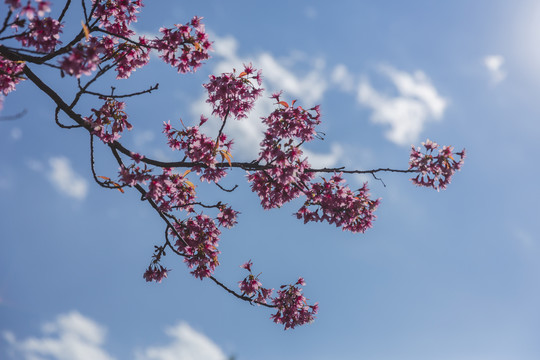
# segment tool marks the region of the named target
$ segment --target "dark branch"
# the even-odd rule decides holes
[[[14,115],[12,115],[0,116],[0,121],[7,121],[16,120],[23,117],[27,112],[27,110],[25,109],[20,112]]]
[[[95,92],[84,90],[83,92],[86,94],[102,97],[113,98],[123,98],[135,96],[144,94],[149,93],[158,89],[159,85],[157,82],[156,85],[153,86],[146,90],[141,91],[133,93],[126,94],[120,95],[111,95],[113,94],[107,95]]]
[[[61,22],[65,15],[70,5],[71,1],[72,0],[67,0],[65,5],[61,13],[61,14],[58,19],[58,22]]]

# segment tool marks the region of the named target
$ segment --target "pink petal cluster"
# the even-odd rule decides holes
[[[217,221],[219,222],[220,226],[227,228],[232,228],[236,223],[237,225],[237,218],[238,212],[229,207],[225,206],[221,206],[220,209],[219,213],[217,216]]]
[[[226,155],[230,157],[230,150],[232,143],[225,134],[221,134],[217,142],[212,139],[201,132],[199,126],[184,127],[184,130],[178,130],[172,127],[169,121],[164,124],[164,132],[167,137],[169,147],[174,150],[181,150],[194,162],[200,162],[206,166],[195,166],[191,169],[195,171],[199,174],[202,173],[201,179],[210,182],[218,182],[226,173],[225,169],[221,167],[216,167],[217,161],[216,156],[220,153],[223,159]],[[208,119],[201,116],[201,125]]]
[[[221,232],[217,227],[213,219],[203,214],[199,214],[174,225],[176,232],[182,237],[176,241],[175,245],[178,251],[184,253],[186,256],[184,260],[187,264],[189,268],[194,269],[190,272],[197,278],[201,279],[211,276],[218,265],[219,265],[218,256],[220,252],[217,248]],[[176,233],[172,232],[173,237],[176,237]]]
[[[149,178],[149,183],[146,198],[152,199],[158,206],[160,210],[166,213],[175,208],[180,208],[187,211],[192,211],[193,209],[191,204],[195,198],[195,190],[193,184],[190,183],[185,176],[178,174],[174,174],[170,168],[163,168],[163,173],[160,175],[155,175]]]
[[[311,167],[306,159],[301,158],[303,153],[299,144],[312,140],[315,134],[315,126],[320,123],[320,114],[318,106],[306,111],[300,107],[294,107],[294,101],[291,106],[280,100],[280,93],[272,95],[279,106],[271,115],[262,120],[268,127],[265,133],[265,137],[261,143],[261,149],[259,161],[264,161],[268,168],[248,175],[248,180],[251,184],[252,191],[256,192],[259,196],[264,209],[279,207],[293,199],[305,193],[315,174],[305,171]]]
[[[177,24],[173,29],[163,28],[159,29],[163,36],[152,41],[152,47],[156,49],[161,53],[160,57],[167,63],[176,68],[181,73],[193,72],[201,66],[203,61],[209,58],[208,52],[211,48],[211,44],[200,17],[194,17],[188,25]]]
[[[167,274],[169,270],[165,268],[161,265],[153,264],[151,264],[148,268],[143,275],[143,278],[148,282],[154,281],[158,283],[160,283],[161,282],[163,278],[167,278]]]
[[[258,171],[247,175],[247,179],[251,184],[252,191],[257,193],[261,201],[261,205],[265,209],[280,207],[286,203],[298,197],[304,193],[305,184],[309,183],[313,178],[315,174],[306,171],[310,166],[306,159],[301,160],[302,151],[290,142],[282,145],[267,134],[261,145],[263,148],[261,157],[271,166],[267,169]]]
[[[136,22],[137,20],[136,14],[143,5],[141,0],[131,0],[103,1],[93,0],[93,4],[95,5],[95,10],[92,17],[99,19],[99,27],[111,33],[125,37],[129,37],[134,34],[133,30],[129,29],[130,22]]]
[[[78,78],[82,75],[90,75],[97,67],[101,61],[100,57],[106,50],[106,46],[97,38],[91,37],[87,43],[79,43],[74,47],[72,49],[69,55],[63,57],[60,62],[60,66],[63,71],[68,74]]]
[[[317,222],[327,221],[327,222],[343,229],[354,233],[359,232],[365,232],[368,228],[372,227],[372,223],[376,217],[373,213],[379,205],[379,199],[375,200],[370,200],[367,185],[365,183],[363,187],[354,192],[345,185],[341,174],[334,174],[329,181],[323,178],[323,183],[316,183],[312,185],[310,191],[306,192],[306,201],[296,214],[298,219],[303,219],[305,223],[312,221]],[[316,206],[315,210],[310,209],[311,206]]]
[[[224,120],[229,114],[238,119],[245,118],[252,108],[257,98],[261,96],[263,90],[260,86],[262,82],[261,71],[257,71],[250,65],[244,65],[244,71],[237,76],[234,69],[232,73],[224,73],[220,76],[209,75],[210,80],[209,83],[202,85],[208,90],[208,98],[206,102],[211,104],[213,110],[212,114]],[[259,87],[256,87],[250,80],[255,80]]]
[[[249,297],[255,301],[259,303],[266,303],[270,297],[273,289],[263,288],[261,283],[258,278],[258,275],[256,276],[253,275],[251,269],[252,264],[251,260],[250,260],[239,267],[243,268],[247,270],[251,273],[241,281],[239,281],[239,286],[241,291],[243,295]]]
[[[28,26],[28,31],[15,38],[21,42],[22,46],[29,47],[34,47],[37,52],[46,53],[52,52],[58,44],[61,44],[60,37],[61,30],[63,25],[59,23],[56,19],[49,17],[41,19],[32,17]]]
[[[271,317],[275,323],[283,324],[285,330],[290,328],[293,329],[297,326],[312,322],[313,321],[318,310],[318,303],[311,305],[307,305],[307,299],[302,295],[302,291],[299,286],[304,286],[305,282],[303,278],[299,278],[297,282],[293,285],[282,285],[280,290],[277,291],[278,295],[271,302],[277,307],[278,311],[274,314]]]
[[[272,138],[285,138],[292,139],[296,138],[302,141],[311,141],[316,134],[315,127],[320,124],[320,109],[318,105],[308,110],[304,110],[301,106],[293,107],[296,101],[292,101],[292,105],[280,100],[281,93],[275,93],[272,96],[280,106],[270,114],[267,118],[263,118],[263,122],[268,126],[266,133]]]
[[[144,37],[139,37],[138,45],[129,42],[125,42],[117,46],[116,50],[112,52],[116,62],[117,79],[126,79],[130,77],[132,72],[139,68],[141,68],[149,62],[149,52],[146,47],[148,43]]]
[[[21,7],[21,0],[5,0],[5,3],[8,5],[10,5],[10,10],[12,11],[20,7]]]
[[[15,62],[4,58],[0,56],[0,94],[6,95],[12,91],[14,91],[16,84],[25,79],[22,75],[23,70],[25,66],[24,62]]]
[[[441,189],[445,189],[450,182],[452,175],[462,167],[466,154],[464,149],[460,152],[453,153],[453,147],[443,145],[440,149],[438,144],[429,140],[421,144],[426,148],[424,153],[421,152],[421,148],[412,147],[409,164],[409,169],[419,173],[415,178],[411,178],[411,181],[418,186],[431,187],[437,190]],[[454,155],[459,156],[459,160],[454,160]]]
[[[146,168],[142,169],[134,164],[133,164],[128,167],[123,166],[119,171],[119,180],[120,182],[129,186],[134,186],[141,183],[145,183],[153,177],[150,174],[152,171]]]
[[[92,134],[97,136],[105,143],[111,143],[120,138],[122,133],[126,128],[131,131],[132,125],[127,120],[127,115],[124,111],[125,103],[117,101],[111,98],[106,98],[103,106],[99,110],[93,109],[94,115],[84,118],[90,125],[92,129]]]
[[[50,12],[50,2],[43,0],[36,0],[37,8],[31,5],[31,1],[28,0],[27,4],[23,7],[22,7],[20,12],[15,16],[18,17],[26,16],[29,20],[33,20],[36,16],[43,17],[45,13]],[[10,5],[10,10],[14,11],[22,6],[20,0],[5,0],[6,4]]]

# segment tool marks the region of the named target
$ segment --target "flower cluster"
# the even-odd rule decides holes
[[[163,173],[160,175],[154,175],[149,180],[148,191],[145,196],[145,197],[154,201],[162,212],[168,212],[175,208],[180,208],[189,212],[193,210],[192,203],[195,198],[195,186],[186,178],[187,172],[182,175],[173,173],[171,169],[167,168],[163,168]]]
[[[50,12],[50,2],[43,0],[36,0],[37,8],[32,5],[30,0],[28,0],[27,4],[23,7],[20,0],[5,0],[6,4],[10,5],[10,10],[13,11],[19,8],[22,8],[17,16],[18,17],[26,16],[29,20],[33,20],[36,17],[43,17],[45,13]]]
[[[145,183],[153,177],[150,174],[151,170],[146,168],[146,166],[142,169],[134,164],[127,167],[123,165],[119,171],[119,181],[128,186],[134,186],[140,183]]]
[[[90,37],[88,43],[79,43],[74,47],[72,49],[69,55],[63,57],[60,62],[60,66],[63,71],[68,74],[78,78],[82,75],[90,75],[97,67],[101,63],[100,55],[105,52],[105,47],[99,39],[94,37]]]
[[[252,274],[251,267],[253,264],[250,260],[239,267],[246,269],[250,274],[241,281],[239,281],[239,286],[241,291],[244,296],[246,296],[259,303],[263,303],[265,304],[270,297],[273,289],[263,288],[261,283],[258,278],[260,274],[256,276]]]
[[[149,51],[146,47],[148,43],[146,39],[141,36],[137,44],[126,42],[120,44],[112,53],[116,62],[117,79],[126,79],[130,77],[132,72],[139,68],[140,68],[147,64],[149,60]]]
[[[320,109],[318,105],[308,110],[304,110],[301,106],[294,107],[295,101],[290,105],[286,102],[280,100],[281,93],[275,93],[272,96],[280,106],[267,117],[262,120],[268,127],[266,133],[272,138],[285,138],[292,139],[296,138],[302,141],[311,141],[316,134],[315,127],[320,124]]]
[[[453,153],[453,147],[447,146],[440,148],[438,144],[429,140],[421,144],[425,147],[425,153],[421,153],[421,148],[412,147],[409,164],[409,169],[420,173],[414,178],[410,179],[415,185],[427,187],[431,187],[437,190],[441,189],[445,189],[450,182],[453,174],[460,169],[464,162],[465,156],[465,148],[460,152]],[[459,156],[459,160],[454,160],[454,155]]]
[[[45,18],[33,18],[28,25],[28,31],[15,38],[21,42],[22,46],[29,47],[34,47],[37,52],[46,53],[52,52],[58,44],[61,44],[60,37],[62,26],[57,20],[49,17]]]
[[[237,219],[238,212],[229,207],[223,205],[218,209],[220,209],[219,213],[217,216],[217,221],[219,222],[220,226],[227,228],[232,228],[237,222],[236,217]]]
[[[120,102],[110,98],[105,98],[105,104],[98,110],[92,109],[95,115],[83,118],[89,123],[92,130],[92,134],[97,136],[105,143],[111,143],[120,138],[121,137],[120,133],[125,129],[131,130],[132,126],[127,120],[127,114],[122,110],[126,107],[124,102]]]
[[[309,168],[309,164],[306,159],[301,160],[302,151],[290,141],[284,145],[281,144],[272,138],[267,134],[262,144],[264,149],[262,155],[263,159],[270,165],[269,168],[251,173],[246,176],[251,185],[252,191],[257,193],[261,201],[261,204],[264,209],[269,209],[279,207],[303,194],[306,186],[314,177],[313,173],[305,171]]]
[[[307,299],[302,295],[302,291],[298,286],[304,286],[305,282],[303,278],[299,278],[297,282],[293,285],[282,285],[280,290],[277,291],[278,295],[271,302],[277,307],[278,311],[272,315],[272,318],[275,323],[283,324],[286,330],[290,328],[292,329],[297,326],[312,322],[316,316],[314,316],[318,311],[318,303],[311,305],[307,305]]]
[[[264,161],[268,168],[248,175],[252,190],[259,195],[263,208],[267,209],[280,207],[287,202],[303,194],[309,188],[309,184],[315,174],[306,171],[310,166],[306,159],[301,158],[303,153],[299,144],[313,139],[316,133],[315,126],[320,123],[320,114],[318,106],[305,111],[300,107],[294,107],[294,101],[291,106],[285,102],[280,100],[280,93],[272,95],[279,107],[263,121],[268,127],[261,145],[259,161]]]
[[[211,44],[200,17],[193,17],[190,23],[185,25],[179,24],[175,25],[175,29],[161,28],[160,31],[164,37],[155,39],[152,43],[152,47],[156,49],[161,53],[160,57],[167,63],[176,68],[181,73],[193,72],[201,66],[203,61],[209,58],[208,52],[211,48]],[[177,55],[178,50],[181,49],[181,54]]]
[[[136,14],[143,5],[141,0],[128,0],[104,1],[92,0],[95,7],[93,17],[99,19],[99,27],[113,34],[125,37],[129,37],[134,34],[133,30],[129,29],[130,22],[137,22]]]
[[[244,71],[237,76],[234,69],[232,73],[224,73],[220,76],[209,75],[210,80],[209,83],[202,85],[208,90],[208,98],[206,102],[211,104],[213,110],[212,114],[224,120],[226,119],[229,114],[239,119],[247,117],[247,113],[252,109],[257,98],[261,96],[263,90],[261,87],[262,81],[261,70],[257,71],[250,65],[244,65]],[[250,80],[255,80],[259,87],[256,87]]]
[[[202,173],[201,179],[210,182],[218,182],[222,177],[226,175],[226,171],[221,167],[216,167],[217,161],[216,156],[220,153],[222,160],[226,159],[230,162],[231,157],[230,150],[232,143],[224,133],[220,135],[217,142],[212,139],[201,132],[199,126],[184,127],[184,130],[178,130],[172,127],[170,121],[165,123],[163,132],[166,134],[169,147],[174,150],[181,150],[185,152],[186,156],[194,162],[202,163],[205,167],[197,165],[191,168],[199,174]],[[200,126],[208,119],[201,117]]]
[[[16,62],[8,60],[0,56],[0,94],[6,95],[15,89],[16,84],[25,79],[22,74],[22,73],[25,66],[24,62]]]
[[[329,223],[348,231],[354,232],[365,232],[368,228],[372,227],[372,223],[376,216],[373,213],[379,205],[379,199],[370,200],[367,185],[365,183],[363,187],[354,192],[345,185],[341,174],[334,174],[329,181],[323,178],[323,182],[313,184],[309,192],[306,192],[306,201],[296,214],[298,219],[303,219],[305,223],[312,221],[317,222],[327,221]],[[312,205],[318,208],[313,211],[308,208]]]
[[[160,283],[161,282],[163,278],[167,278],[167,274],[169,270],[165,268],[161,265],[155,264],[151,264],[148,268],[143,275],[143,278],[148,282],[154,281],[158,283]]]
[[[180,234],[180,239],[177,239],[175,245],[178,251],[186,255],[184,262],[192,269],[191,274],[200,279],[211,276],[218,265],[219,265],[218,256],[220,252],[217,248],[221,232],[217,227],[213,219],[203,214],[198,214],[174,225],[176,232],[172,232],[173,237],[176,237],[176,233]]]

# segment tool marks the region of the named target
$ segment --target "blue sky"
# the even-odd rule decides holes
[[[383,174],[385,186],[369,178],[349,177],[353,188],[369,179],[373,195],[382,198],[374,228],[363,234],[350,234],[323,224],[304,225],[291,215],[300,205],[295,202],[278,210],[262,211],[241,172],[225,178],[224,185],[240,184],[234,194],[220,194],[212,187],[199,187],[208,199],[219,197],[241,212],[238,226],[224,233],[220,244],[222,265],[215,274],[233,288],[244,272],[238,266],[251,258],[265,285],[275,288],[304,276],[306,296],[321,305],[316,322],[288,332],[269,320],[271,312],[236,300],[208,281],[193,279],[180,259],[169,255],[164,263],[173,270],[162,284],[147,284],[142,277],[155,245],[161,244],[164,227],[157,215],[132,192],[105,191],[91,181],[88,138],[84,131],[59,129],[54,123],[52,102],[25,81],[5,99],[1,116],[28,110],[24,118],[0,123],[0,359],[168,359],[276,359],[475,360],[538,359],[540,355],[540,243],[537,150],[540,139],[540,47],[540,4],[524,1],[411,1],[264,2],[256,5],[251,1],[147,2],[135,30],[152,35],[161,26],[187,22],[193,15],[202,16],[215,43],[213,57],[198,73],[181,76],[155,58],[147,68],[137,71],[131,79],[117,82],[118,91],[138,90],[159,82],[161,91],[126,102],[134,130],[121,138],[127,146],[157,158],[172,159],[160,130],[163,120],[195,121],[205,109],[202,86],[209,74],[224,72],[248,62],[263,70],[267,94],[283,88],[285,96],[307,106],[322,104],[324,140],[307,146],[312,163],[363,169],[382,167],[406,168],[410,146],[429,139],[469,150],[465,166],[445,192],[414,187],[405,175]],[[248,121],[228,124],[227,131],[236,137],[234,159],[249,159],[256,151],[261,128],[256,119],[269,112],[269,100],[262,100]],[[108,177],[116,174],[116,166],[104,147],[97,148],[97,172]],[[68,95],[73,81],[41,72],[51,86]],[[67,19],[76,28],[81,19],[75,8]]]

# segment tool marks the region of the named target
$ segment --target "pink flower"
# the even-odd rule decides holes
[[[251,260],[248,260],[247,262],[240,266],[240,267],[245,269],[249,271],[251,274],[251,268],[252,264],[253,264]]]
[[[179,24],[175,25],[176,29],[161,28],[160,31],[164,37],[155,39],[151,44],[153,48],[158,50],[161,54],[162,60],[174,67],[181,73],[194,72],[201,66],[203,61],[209,58],[208,52],[211,48],[211,43],[208,39],[208,35],[204,32],[204,25],[199,21],[203,18],[198,17],[194,17],[189,25],[185,25]]]
[[[238,119],[246,118],[248,113],[250,112],[254,105],[255,100],[262,94],[263,89],[255,87],[250,80],[255,79],[259,82],[258,77],[251,75],[254,71],[251,65],[245,66],[244,72],[237,76],[234,71],[231,73],[224,73],[218,77],[210,75],[210,82],[203,85],[208,90],[208,98],[206,102],[211,104],[213,109],[212,114],[217,116],[223,120],[230,114]]]
[[[204,214],[200,214],[175,224],[175,230],[182,237],[176,241],[175,245],[178,251],[184,253],[186,256],[184,260],[190,269],[194,269],[190,272],[197,278],[201,279],[212,275],[217,265],[219,265],[218,256],[220,253],[218,248],[219,237],[221,233],[211,218]],[[176,238],[176,233],[172,232],[172,236]]]
[[[231,228],[237,223],[236,219],[238,212],[229,207],[222,207],[217,217],[217,219],[220,225],[227,228]],[[250,271],[249,268],[248,271]]]
[[[466,156],[465,149],[460,152],[453,153],[453,148],[448,146],[443,146],[440,150],[438,144],[428,140],[422,144],[426,150],[423,154],[420,148],[416,148],[412,145],[409,164],[409,169],[417,171],[419,174],[414,178],[410,179],[415,185],[427,187],[431,187],[437,190],[441,189],[445,189],[450,182],[453,175],[456,171],[460,170],[464,162]],[[455,160],[453,155],[460,156],[459,160]],[[434,152],[439,148],[438,154]]]
[[[251,272],[252,263],[250,259],[249,261],[240,266],[250,272],[250,274],[241,281],[239,281],[239,286],[241,290],[243,295],[249,297],[259,303],[266,303],[270,297],[273,289],[263,288],[261,283],[258,278],[258,275],[254,276]]]
[[[105,143],[111,143],[117,140],[121,137],[121,133],[125,129],[131,130],[132,126],[127,120],[127,115],[124,111],[125,106],[125,102],[119,102],[110,98],[106,98],[105,103],[99,110],[93,109],[94,114],[92,116],[83,118],[88,122],[92,128],[92,134],[96,135]]]
[[[28,47],[32,46],[39,52],[46,53],[51,52],[55,49],[56,45],[61,44],[61,41],[59,40],[62,26],[57,20],[49,17],[43,19],[37,18],[32,18],[28,27],[28,31],[29,32],[15,38],[20,41],[23,46]]]
[[[371,227],[376,217],[373,213],[379,205],[380,200],[370,200],[367,185],[366,184],[361,188],[354,192],[347,186],[342,185],[343,181],[341,174],[334,174],[329,181],[323,178],[323,182],[312,184],[311,189],[305,192],[307,198],[304,204],[296,214],[298,219],[303,219],[304,223],[325,221],[336,226],[348,231],[355,232],[364,232]],[[314,211],[309,208],[313,206],[317,207]]]
[[[169,270],[160,265],[159,266],[155,264],[151,264],[148,268],[143,275],[143,278],[148,282],[154,281],[158,283],[160,283],[161,282],[163,278],[167,278],[167,275]]]
[[[73,48],[68,56],[64,56],[60,64],[62,70],[68,74],[78,78],[82,75],[89,75],[96,69],[100,62],[100,55],[106,51],[106,48],[101,41],[94,37],[91,37],[88,44],[79,43]]]
[[[0,94],[6,95],[12,91],[14,91],[16,84],[25,79],[24,78],[22,73],[25,66],[24,62],[16,62],[5,59],[0,56]]]
[[[12,11],[20,7],[21,7],[21,1],[19,0],[5,0],[5,3],[11,6],[10,7],[10,8]]]
[[[261,286],[262,285],[254,275],[250,274],[243,280],[239,282],[239,285],[240,289],[244,295],[249,296],[256,294]]]
[[[312,322],[313,321],[318,310],[318,303],[311,305],[307,305],[307,299],[302,294],[302,290],[296,286],[306,284],[301,277],[295,285],[282,285],[280,290],[278,290],[278,296],[271,300],[278,310],[271,317],[275,323],[283,324],[285,330],[294,328],[297,326]]]

